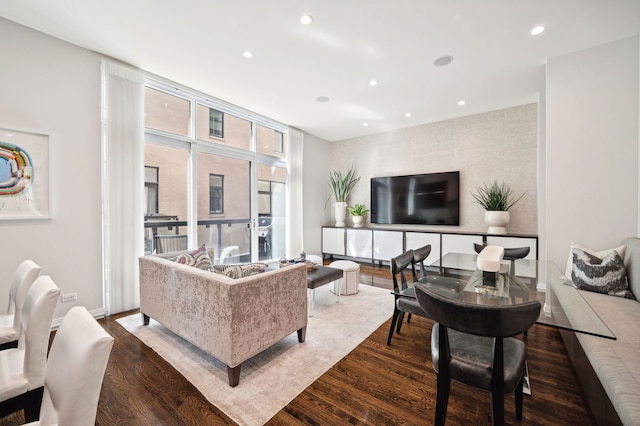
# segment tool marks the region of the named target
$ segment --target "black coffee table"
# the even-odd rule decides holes
[[[343,271],[340,269],[318,265],[316,270],[307,271],[307,285],[308,289],[312,290],[312,294],[310,302],[309,312],[309,316],[313,316],[315,293],[315,289],[321,286],[343,278]],[[339,303],[340,291],[337,292],[338,301]]]

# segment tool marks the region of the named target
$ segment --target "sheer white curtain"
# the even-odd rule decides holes
[[[296,129],[290,128],[288,135],[287,157],[288,173],[286,186],[287,190],[286,221],[287,219],[286,246],[286,254],[287,258],[291,258],[298,257],[303,248],[303,157],[303,145],[304,133]]]
[[[144,232],[143,223],[144,183],[143,179],[144,153],[143,137],[144,75],[137,70],[108,62],[102,62],[102,166],[103,188],[103,281],[106,313],[113,314],[139,307],[138,257],[144,254]]]

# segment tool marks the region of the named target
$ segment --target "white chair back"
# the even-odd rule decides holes
[[[72,426],[94,425],[102,382],[114,340],[98,323],[84,307],[76,306],[67,313],[54,338],[46,368],[44,394],[41,407],[39,425],[51,425],[56,424]]]
[[[60,290],[49,276],[44,275],[37,278],[29,290],[22,309],[22,332],[17,346],[25,351],[23,373],[28,382],[28,390],[43,386],[47,353],[54,311],[60,294]]]
[[[28,292],[31,286],[40,274],[42,268],[31,260],[24,260],[18,267],[15,272],[10,289],[10,295],[6,314],[9,315],[13,314],[13,326],[18,336],[20,335],[21,319],[21,311]]]

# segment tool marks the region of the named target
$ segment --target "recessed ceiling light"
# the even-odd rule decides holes
[[[530,32],[531,35],[538,35],[545,31],[545,27],[543,26],[535,26]]]
[[[433,65],[439,67],[445,66],[449,64],[453,61],[454,57],[447,55],[437,58],[433,63]]]
[[[252,58],[253,56],[253,54],[249,51],[245,51],[244,53],[243,51],[243,56],[246,58]]]
[[[369,83],[370,86],[377,86],[378,84],[377,80],[371,80]]]
[[[462,106],[466,104],[466,101],[465,100],[461,100],[456,103],[460,106]]]
[[[329,101],[329,97],[325,96],[320,96],[316,98],[316,101],[320,103],[325,103]]]
[[[300,22],[305,25],[308,25],[312,23],[313,19],[310,15],[302,15],[300,19]]]
[[[366,123],[361,124],[365,127],[367,127],[369,124],[365,122]]]
[[[409,113],[404,114],[406,115],[404,116],[408,118],[412,116],[412,114],[408,112]]]

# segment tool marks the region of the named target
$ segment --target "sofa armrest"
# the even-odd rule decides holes
[[[231,336],[233,349],[232,358],[232,366],[254,355],[271,346],[276,342],[296,331],[306,327],[308,321],[307,298],[306,265],[295,265],[236,280],[230,289],[231,314],[233,319]]]

